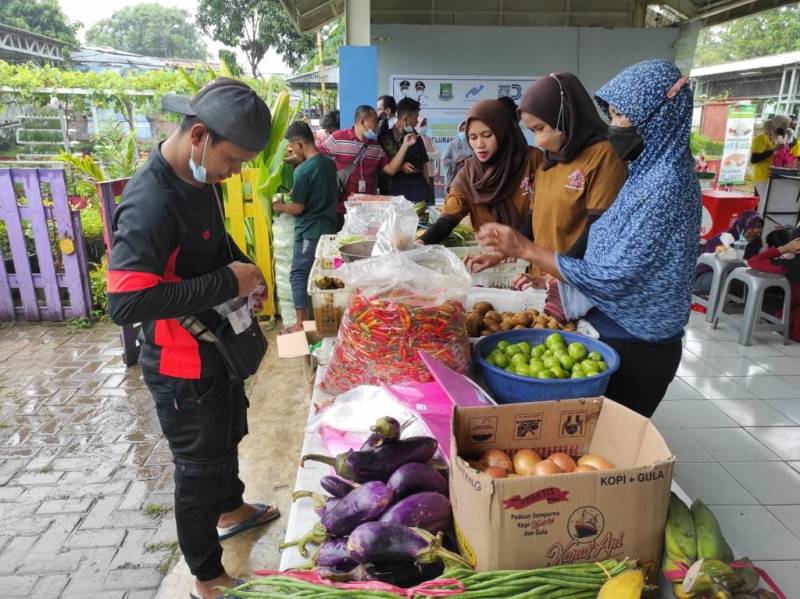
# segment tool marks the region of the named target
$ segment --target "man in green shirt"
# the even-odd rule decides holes
[[[303,331],[302,323],[306,318],[308,276],[313,265],[317,243],[322,235],[337,233],[336,207],[339,195],[335,161],[320,153],[316,147],[313,134],[308,124],[297,120],[287,130],[286,138],[289,142],[288,157],[296,166],[290,204],[279,201],[273,202],[273,209],[277,212],[285,212],[295,216],[295,239],[290,280],[297,317],[297,322],[288,332]]]

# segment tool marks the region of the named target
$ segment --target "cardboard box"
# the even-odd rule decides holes
[[[304,330],[296,333],[280,334],[277,336],[278,358],[292,358],[305,356],[310,354],[309,346],[320,339],[316,332],[315,321],[303,321],[303,326]]]
[[[674,458],[659,432],[649,420],[610,399],[596,398],[454,409],[450,490],[459,550],[478,570],[523,569],[627,557],[659,565],[671,485]],[[467,460],[477,460],[486,449],[534,448],[544,457],[558,451],[577,457],[589,453],[599,455],[617,466],[614,470],[532,477],[492,478],[471,467]]]

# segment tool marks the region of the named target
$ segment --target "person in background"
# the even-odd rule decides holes
[[[389,95],[383,95],[378,98],[376,105],[376,110],[379,117],[379,127],[378,131],[379,135],[384,131],[389,129],[395,126],[397,118],[397,104],[393,96]]]
[[[530,219],[531,192],[534,173],[542,158],[542,152],[521,142],[513,132],[514,125],[508,115],[507,108],[497,100],[485,100],[476,103],[470,110],[465,126],[468,142],[474,155],[467,159],[451,185],[439,218],[425,233],[419,241],[424,244],[442,243],[462,219],[469,215],[473,228],[478,228],[488,223],[501,223],[515,229],[523,227]]]
[[[789,125],[787,131],[787,144],[792,150],[794,155],[794,149],[797,144],[798,138],[798,131],[797,127],[798,123],[797,114],[789,114]]]
[[[737,241],[743,240],[748,242],[744,252],[743,260],[748,260],[760,252],[763,246],[762,236],[764,220],[756,211],[745,211],[737,219],[727,232]],[[693,292],[698,295],[707,295],[710,291],[713,278],[712,268],[700,263],[696,268]],[[720,234],[706,242],[701,253],[715,253],[718,246],[723,245]]]
[[[653,414],[675,376],[681,359],[683,330],[689,318],[694,267],[698,251],[697,237],[701,222],[700,190],[689,145],[693,106],[692,91],[676,65],[660,60],[649,60],[627,68],[597,91],[594,99],[611,120],[608,140],[621,160],[628,162],[628,177],[611,207],[592,225],[584,258],[573,258],[530,241],[513,228],[497,224],[484,225],[477,236],[483,248],[500,256],[526,259],[557,280],[556,298],[548,294],[552,305],[560,301],[560,309],[549,309],[555,315],[586,318],[600,334],[600,339],[615,348],[622,364],[612,376],[605,395],[649,418]]]
[[[764,132],[753,139],[751,151],[751,161],[753,169],[755,189],[760,199],[759,212],[762,212],[766,197],[766,190],[775,153],[786,144],[786,136],[790,118],[784,115],[776,115],[764,123]]]
[[[194,580],[192,598],[210,599],[221,597],[218,586],[234,587],[242,582],[228,575],[223,565],[220,541],[279,518],[277,507],[244,502],[245,485],[239,477],[238,445],[247,433],[247,400],[244,380],[232,378],[218,345],[197,337],[183,326],[184,317],[193,316],[207,326],[225,326],[214,308],[237,298],[253,298],[257,305],[263,303],[263,275],[225,231],[220,182],[240,171],[243,163],[254,159],[270,139],[271,115],[263,101],[246,83],[221,77],[207,84],[192,98],[167,94],[162,100],[164,109],[184,115],[179,127],[169,138],[155,146],[148,159],[129,181],[114,216],[115,239],[110,253],[107,276],[109,314],[117,325],[141,323],[141,352],[139,358],[143,379],[153,398],[155,411],[175,464],[174,514],[179,546]]]
[[[319,144],[323,143],[333,132],[340,129],[340,111],[336,109],[326,112],[320,121],[320,127],[315,136],[315,141]]]
[[[427,166],[429,159],[423,139],[416,133],[416,127],[419,121],[420,103],[409,98],[404,98],[397,104],[397,122],[393,128],[385,130],[379,137],[380,144],[387,155],[391,159],[399,155],[404,148],[404,140],[409,136],[413,136],[414,143],[406,149],[404,159],[401,170],[389,176],[384,176],[381,185],[381,190],[385,193],[396,196],[403,196],[412,203],[424,202],[428,204],[434,204],[434,193],[427,174]]]
[[[423,141],[429,160],[426,171],[429,179],[429,183],[432,189],[435,189],[436,178],[440,171],[440,150],[438,144],[431,138],[427,118],[423,118],[420,123],[419,134]]]
[[[337,207],[338,230],[344,225],[345,207],[344,203],[350,195],[356,193],[377,194],[377,173],[381,172],[388,175],[393,175],[402,169],[409,148],[417,143],[417,137],[414,133],[405,136],[395,156],[390,160],[378,142],[377,128],[378,124],[378,115],[373,107],[361,104],[356,110],[354,117],[355,124],[351,129],[335,131],[318,147],[321,153],[333,158],[339,171],[350,170],[346,185],[341,190]]]
[[[449,192],[451,184],[467,159],[473,156],[472,149],[467,141],[467,137],[465,129],[466,121],[463,121],[459,124],[457,134],[449,144],[443,157],[442,162],[445,172],[445,192]]]
[[[544,151],[544,157],[534,177],[532,196],[533,214],[529,237],[540,247],[571,257],[581,258],[584,254],[591,226],[614,202],[627,177],[627,170],[624,162],[618,157],[608,139],[608,125],[602,120],[592,99],[575,75],[568,73],[559,73],[540,78],[532,84],[524,94],[520,109],[522,120],[535,136],[537,146]],[[529,275],[519,276],[513,285],[519,289],[533,283],[540,287],[546,282],[537,268]],[[495,265],[498,259],[484,254],[475,259],[476,270]]]
[[[296,167],[294,171],[290,204],[280,200],[273,202],[273,210],[279,213],[284,212],[295,216],[295,236],[290,281],[297,318],[296,324],[288,332],[303,331],[303,321],[307,319],[308,279],[314,261],[317,244],[321,236],[338,232],[336,213],[338,194],[338,187],[335,162],[318,151],[309,124],[297,120],[289,126],[286,134],[291,155],[295,160]]]
[[[800,230],[795,229],[790,232],[784,229],[778,229],[767,236],[767,249],[752,257],[748,263],[751,268],[766,273],[785,275],[791,284],[791,296],[790,337],[793,341],[800,342],[800,257]],[[782,312],[782,303],[777,315],[780,317]]]

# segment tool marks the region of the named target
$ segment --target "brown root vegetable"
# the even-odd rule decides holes
[[[514,469],[512,460],[506,452],[496,449],[488,449],[482,456],[480,461],[488,467],[493,467],[502,468],[508,472],[510,472]]]
[[[468,333],[469,337],[475,337],[479,336],[480,332],[484,327],[483,319],[481,315],[475,312],[470,312],[466,318],[466,326]]]
[[[567,332],[575,332],[577,329],[576,324],[573,322],[569,322],[564,325],[563,330]]]
[[[492,320],[485,319],[484,321],[484,325],[491,333],[495,333],[500,331],[501,329],[499,323],[496,322]]]
[[[514,330],[527,330],[528,327],[527,327],[523,325],[516,325],[514,328]]]
[[[539,317],[540,314],[536,309],[530,308],[526,311],[531,317],[534,320]]]
[[[486,320],[490,320],[496,322],[498,325],[502,320],[502,316],[498,313],[496,311],[492,310],[484,314],[484,319]]]
[[[500,323],[500,327],[503,331],[507,331],[512,329],[514,328],[514,324],[512,320],[508,318],[504,318],[502,322]]]
[[[509,474],[506,470],[496,467],[487,467],[483,469],[484,473],[490,476],[494,479],[503,478],[507,478]]]
[[[486,302],[478,302],[473,306],[472,310],[478,313],[482,316],[485,316],[489,311],[494,311],[494,307],[490,303]]]
[[[616,467],[611,463],[598,455],[587,454],[578,459],[577,465],[581,466],[586,465],[591,466],[598,470],[614,469]]]
[[[569,473],[575,470],[576,464],[572,457],[567,454],[559,452],[557,452],[548,456],[547,460],[555,464],[561,471]]]
[[[534,466],[533,475],[536,476],[541,476],[554,475],[563,473],[559,467],[551,461],[544,460],[539,462]]]
[[[521,476],[533,476],[535,466],[543,459],[534,449],[519,449],[514,455],[513,460],[513,464],[515,473]]]
[[[480,337],[485,337],[490,335],[493,333],[489,330],[487,329],[483,329],[485,330],[480,331]]]
[[[524,312],[516,313],[513,319],[513,323],[514,321],[515,326],[521,326],[525,328],[529,327],[532,323],[532,319],[530,315]]]

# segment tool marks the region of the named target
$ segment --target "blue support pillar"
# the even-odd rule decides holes
[[[378,88],[377,79],[377,46],[342,46],[340,50],[339,83],[340,123],[342,129],[352,128],[355,109],[360,105],[365,104],[374,106],[376,101]]]

